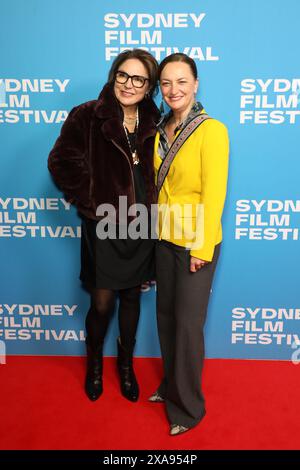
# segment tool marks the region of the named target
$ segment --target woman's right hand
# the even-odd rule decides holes
[[[208,263],[207,261],[191,256],[190,259],[190,271],[192,272],[196,272],[199,270]]]

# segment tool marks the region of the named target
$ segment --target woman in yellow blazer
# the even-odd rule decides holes
[[[195,101],[198,85],[196,62],[184,54],[176,53],[165,58],[159,66],[159,78],[162,95],[164,100],[170,108],[170,113],[163,117],[159,124],[155,142],[154,163],[159,194],[158,240],[156,253],[157,281],[157,313],[158,329],[164,369],[164,377],[156,392],[148,399],[153,402],[165,402],[169,422],[171,435],[181,434],[197,425],[205,415],[205,405],[201,387],[201,377],[204,355],[204,345],[203,332],[212,280],[219,254],[222,237],[221,219],[226,192],[228,165],[229,142],[226,127],[220,122],[207,116],[201,104]],[[194,126],[194,130],[185,141],[183,135]]]

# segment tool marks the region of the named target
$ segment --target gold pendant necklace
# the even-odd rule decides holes
[[[134,165],[138,165],[139,163],[139,158],[136,149],[134,150],[132,150],[132,148],[128,134],[128,132],[127,128],[125,124],[125,119],[124,117],[123,124],[123,125],[129,148],[132,156],[133,163]],[[135,121],[136,119],[136,123],[134,132],[135,136],[135,141],[136,139],[136,135],[139,123],[139,117],[138,108],[137,106],[136,116]]]
[[[133,152],[132,153],[133,164],[135,165],[139,164],[139,158],[137,154],[136,150]]]

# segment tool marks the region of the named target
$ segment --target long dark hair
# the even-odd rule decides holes
[[[108,76],[108,83],[113,84],[115,80],[115,74],[119,68],[122,63],[129,59],[138,59],[145,67],[149,75],[149,89],[148,94],[152,97],[157,90],[157,78],[158,64],[155,58],[148,52],[144,50],[140,49],[135,49],[122,52],[116,57],[110,69]]]

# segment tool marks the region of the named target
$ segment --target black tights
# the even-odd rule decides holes
[[[115,291],[107,289],[93,289],[91,292],[91,304],[86,319],[86,329],[89,342],[92,348],[96,348],[103,343],[115,305],[116,297]],[[122,346],[126,349],[133,349],[140,313],[140,286],[126,289],[119,290],[119,313],[118,317],[119,321],[120,338]]]

